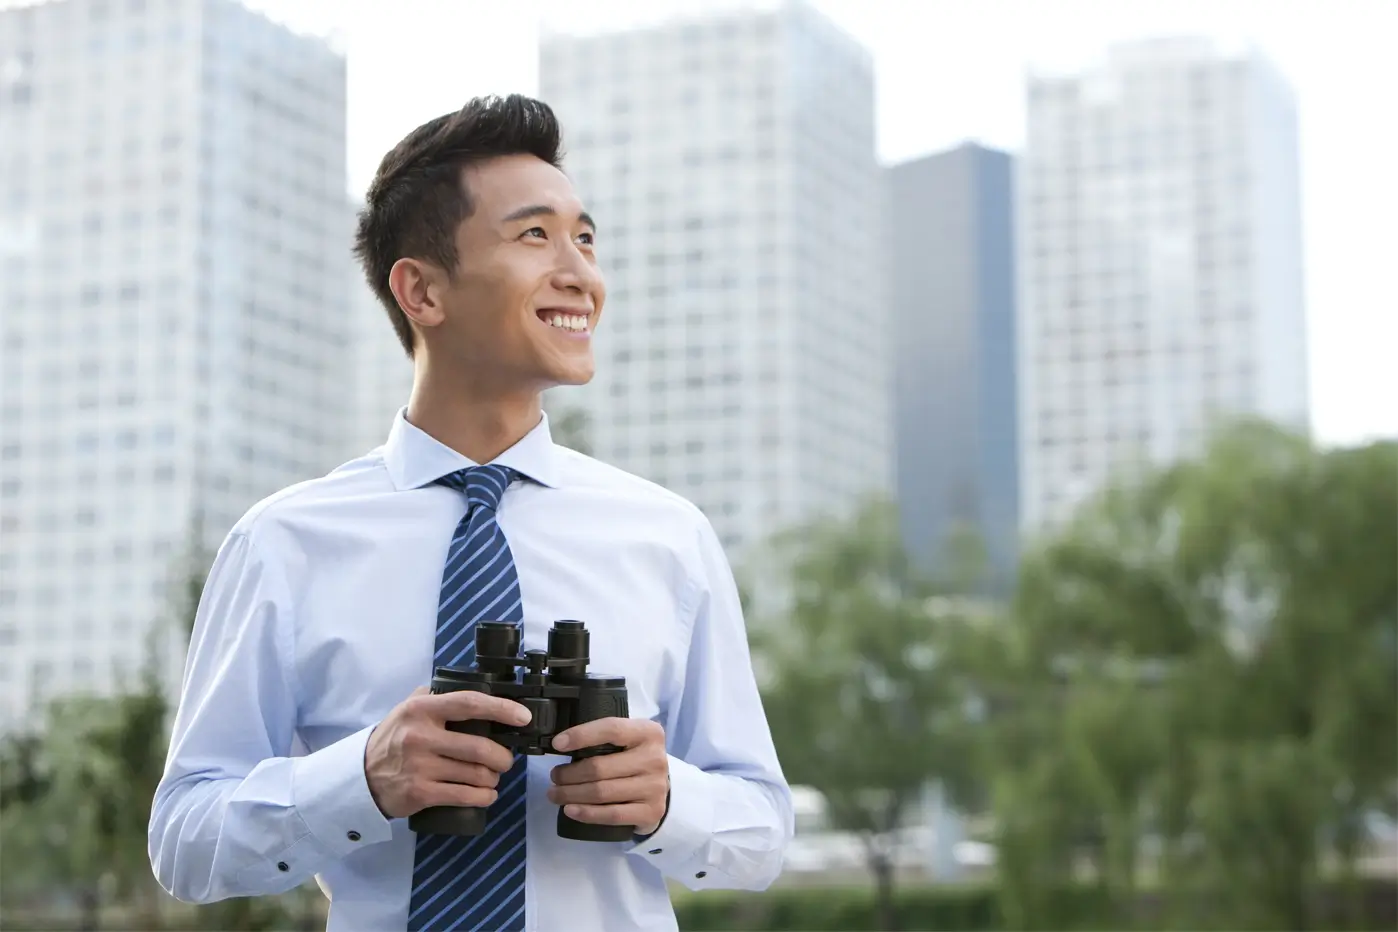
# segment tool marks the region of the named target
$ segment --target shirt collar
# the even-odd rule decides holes
[[[401,491],[423,487],[450,473],[479,464],[440,442],[406,420],[406,408],[402,408],[396,415],[385,446],[384,456],[389,475],[396,489]],[[548,487],[558,487],[559,457],[551,438],[547,415],[543,414],[538,425],[511,447],[494,459],[491,463],[513,468],[532,480]]]

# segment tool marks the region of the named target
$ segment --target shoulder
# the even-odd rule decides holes
[[[287,532],[314,525],[318,518],[327,517],[339,511],[347,502],[392,490],[381,447],[340,465],[324,475],[293,484],[268,495],[249,508],[229,532],[229,538],[244,537],[254,549],[276,543]]]
[[[676,525],[697,531],[709,528],[709,521],[700,508],[684,497],[651,481],[568,448],[559,447],[560,465],[570,489],[583,490],[615,500],[617,504],[638,508],[668,519]]]
[[[572,450],[564,448],[561,452],[568,490],[585,494],[592,501],[587,513],[607,521],[611,527],[603,535],[670,553],[678,562],[680,571],[698,590],[725,583],[731,578],[731,569],[712,523],[702,509],[685,497],[654,482]]]

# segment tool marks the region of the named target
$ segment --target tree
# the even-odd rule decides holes
[[[160,672],[162,627],[156,625],[148,642],[146,662],[133,682],[122,682],[112,695],[74,694],[55,698],[44,706],[41,727],[0,737],[0,821],[5,843],[0,848],[0,898],[10,907],[27,902],[40,909],[51,909],[56,901],[77,901],[83,929],[101,928],[103,906],[114,903],[133,913],[140,928],[160,928],[166,899],[153,882],[147,852],[147,829],[151,803],[164,767],[170,706]],[[296,916],[309,928],[323,920],[317,908],[322,895],[309,885],[278,897],[231,900],[198,908],[193,918],[203,928],[267,929],[288,927]],[[185,638],[191,630],[208,566],[208,553],[196,548],[177,573],[172,605],[176,630]]]
[[[927,611],[934,585],[917,574],[903,549],[892,505],[878,500],[867,505],[849,521],[821,521],[780,536],[774,545],[778,565],[786,568],[787,610],[754,626],[754,645],[764,676],[763,700],[785,773],[792,783],[813,787],[824,796],[835,828],[857,833],[865,845],[870,870],[876,881],[883,927],[894,928],[894,842],[912,804],[930,782],[941,779],[954,789],[964,783],[964,702],[935,671],[943,628],[964,620]]]
[[[587,410],[581,407],[571,406],[561,408],[550,414],[552,437],[556,443],[568,447],[586,455],[591,455],[593,449],[591,441],[591,417]]]
[[[1392,810],[1398,772],[1398,536],[1398,444],[1325,451],[1277,427],[1249,420],[1219,433],[1199,459],[1158,470],[1107,491],[1026,556],[1011,618],[985,654],[998,660],[981,671],[997,711],[988,730],[1009,922],[1042,916],[1042,894],[1078,867],[1094,875],[1127,920],[1142,857],[1155,860],[1183,922],[1220,921],[1235,926],[1306,929],[1315,923],[1312,894],[1328,856],[1350,870],[1360,849],[1359,827],[1375,809]]]

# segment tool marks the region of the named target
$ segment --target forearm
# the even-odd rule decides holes
[[[150,857],[158,881],[165,890],[182,901],[205,903],[232,897],[273,894],[290,890],[355,850],[391,838],[391,827],[373,802],[364,777],[363,756],[368,728],[308,756],[266,758],[241,777],[222,765],[174,756],[154,800],[149,832]]]
[[[667,876],[694,890],[711,889],[761,890],[769,886],[780,873],[786,847],[794,831],[791,795],[784,783],[727,772],[707,772],[672,756],[670,760],[671,791],[669,809],[658,831],[630,849],[634,856],[642,857]]]

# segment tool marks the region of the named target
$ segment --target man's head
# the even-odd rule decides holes
[[[457,112],[434,119],[412,131],[383,158],[359,216],[354,250],[410,357],[426,353],[435,368],[454,367],[471,380],[505,390],[541,390],[557,384],[582,384],[594,374],[591,333],[600,318],[606,292],[593,250],[594,227],[561,169],[560,130],[552,110],[543,102],[515,95],[474,99]]]

